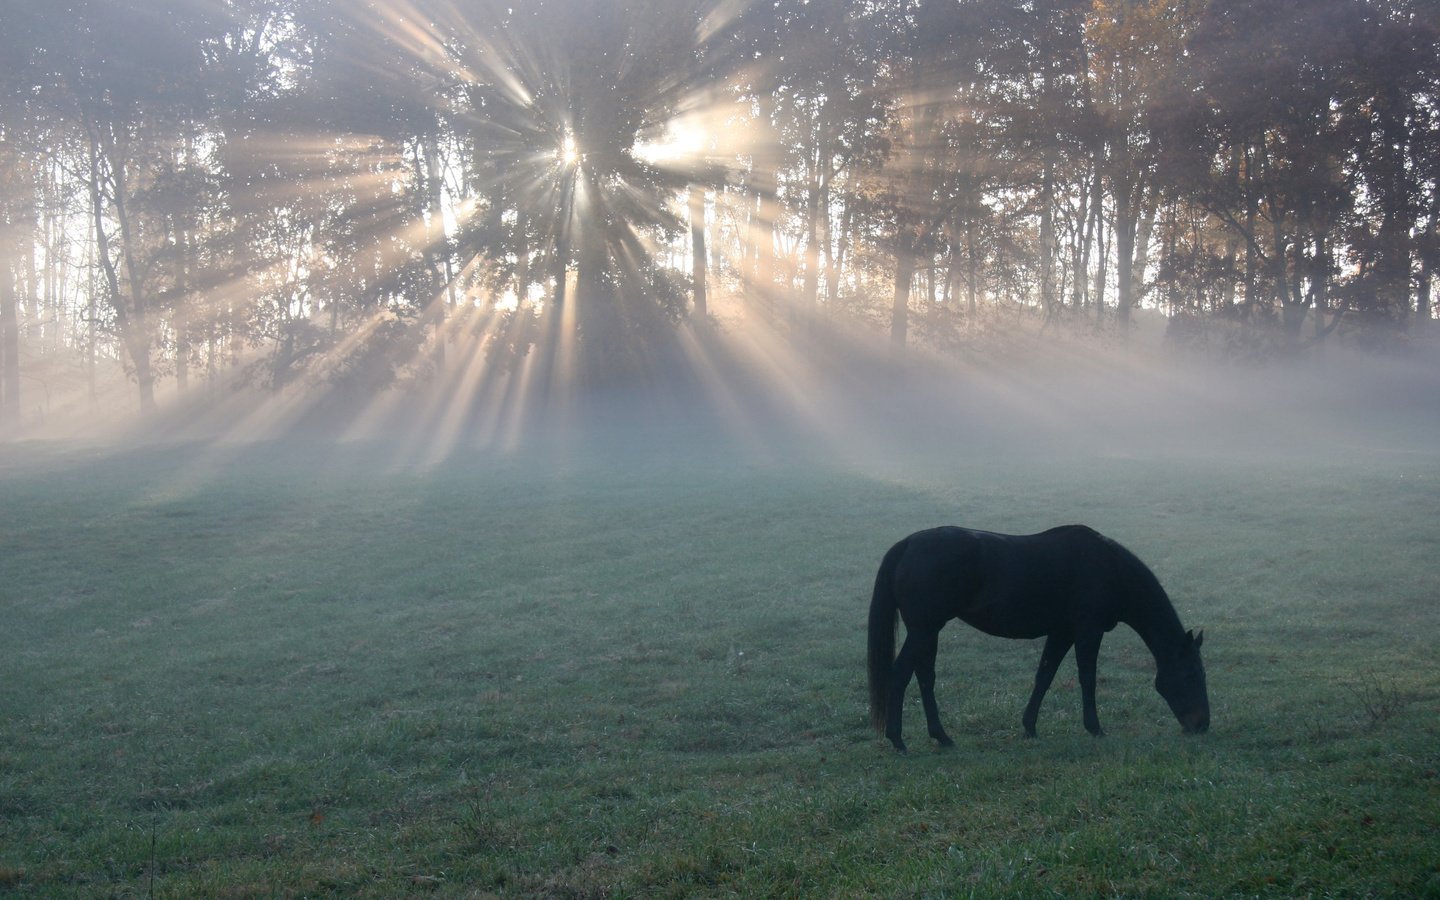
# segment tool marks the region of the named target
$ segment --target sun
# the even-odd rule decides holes
[[[581,156],[579,149],[572,134],[566,133],[556,152],[556,157],[564,166],[574,166],[580,162]]]
[[[635,155],[646,162],[656,165],[672,165],[696,160],[705,155],[709,136],[700,124],[684,119],[678,119],[668,123],[656,140],[640,142],[635,149]]]

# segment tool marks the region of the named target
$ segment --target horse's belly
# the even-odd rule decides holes
[[[1014,639],[1031,639],[1049,635],[1053,624],[1034,616],[1017,615],[1013,612],[992,608],[980,607],[960,612],[959,618],[967,624],[985,633],[1000,637]]]

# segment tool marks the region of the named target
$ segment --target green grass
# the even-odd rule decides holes
[[[456,459],[430,471],[393,470],[375,448],[155,448],[110,454],[42,444],[4,449],[0,491],[0,894],[75,896],[367,896],[874,895],[1440,895],[1440,530],[1440,455],[1420,452],[1327,459],[963,459],[864,471],[705,457],[684,465],[655,452],[621,464],[558,456]],[[1039,741],[1023,740],[1019,720],[1040,645],[989,638],[958,626],[942,634],[939,698],[956,750],[934,751],[915,704],[905,718],[913,753],[899,758],[866,727],[863,629],[873,571],[886,547],[909,531],[945,522],[1024,532],[1081,520],[1125,542],[1158,572],[1188,627],[1205,629],[1213,731],[1186,739],[1151,686],[1151,660],[1127,629],[1108,636],[1100,661],[1101,741],[1083,732],[1071,661],[1042,709]]]

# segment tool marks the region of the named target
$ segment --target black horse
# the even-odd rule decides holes
[[[1205,674],[1199,652],[1204,636],[1185,631],[1167,595],[1150,569],[1122,545],[1084,526],[1072,524],[1033,535],[1007,535],[946,526],[918,532],[898,542],[886,553],[877,574],[868,625],[868,662],[871,721],[902,753],[906,750],[901,734],[902,700],[912,674],[917,676],[930,735],[945,747],[953,744],[940,724],[934,691],[938,633],[953,617],[991,635],[1020,639],[1047,638],[1022,722],[1027,735],[1033,737],[1040,704],[1065,654],[1075,646],[1085,726],[1092,735],[1102,735],[1095,704],[1096,664],[1102,636],[1122,621],[1136,631],[1156,658],[1155,686],[1188,734],[1204,732],[1210,723]],[[898,657],[895,653],[896,616],[905,622],[907,633]]]

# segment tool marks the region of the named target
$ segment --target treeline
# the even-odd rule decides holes
[[[1440,192],[1440,8],[1425,0],[217,0],[68,0],[0,6],[0,423],[20,417],[28,375],[59,359],[91,373],[108,360],[124,366],[147,409],[164,379],[183,389],[240,367],[269,387],[314,375],[369,393],[417,362],[438,370],[457,341],[483,342],[488,354],[551,359],[576,346],[591,363],[624,365],[686,319],[700,324],[732,297],[752,316],[790,326],[825,315],[870,321],[898,343],[958,341],[996,308],[1123,328],[1142,305],[1166,312],[1175,341],[1224,340],[1234,352],[1293,351],[1338,333],[1390,347],[1431,319]]]

